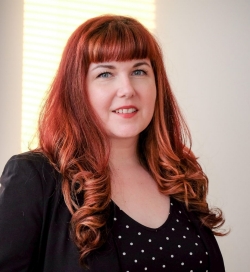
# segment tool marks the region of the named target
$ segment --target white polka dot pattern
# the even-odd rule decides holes
[[[180,206],[177,201],[171,199],[170,214],[164,225],[156,229],[149,228],[142,225],[134,220],[126,214],[115,205],[115,213],[113,227],[112,231],[115,238],[120,256],[120,262],[122,267],[122,271],[131,272],[140,272],[145,271],[149,272],[174,271],[182,272],[187,271],[208,271],[208,253],[205,248],[199,235],[186,215],[178,206]]]

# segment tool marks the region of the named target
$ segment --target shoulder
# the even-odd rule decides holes
[[[28,168],[29,170],[33,169],[36,169],[37,171],[49,169],[50,167],[51,171],[53,167],[49,164],[48,159],[41,153],[30,152],[32,151],[12,156],[8,161],[4,169],[3,173],[12,169],[25,172]]]
[[[57,183],[60,182],[60,175],[55,169],[49,162],[47,158],[41,153],[29,152],[18,154],[19,155],[12,156],[6,164],[0,179],[1,188],[0,186],[0,195],[9,192],[10,188],[14,193],[26,192],[26,194],[33,194],[40,193],[44,194],[51,192]]]

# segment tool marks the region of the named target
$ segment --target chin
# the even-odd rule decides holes
[[[132,127],[128,128],[128,127],[125,129],[119,128],[118,127],[116,131],[109,131],[108,134],[110,138],[123,139],[125,139],[138,138],[140,133],[146,128],[142,127],[139,128],[137,127]]]
[[[115,139],[131,139],[136,138],[136,139],[138,138],[140,133],[134,133],[128,132],[130,133],[110,133],[109,136],[112,140],[112,138]]]

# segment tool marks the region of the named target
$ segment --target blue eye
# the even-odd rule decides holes
[[[143,70],[135,70],[134,72],[133,70],[133,75],[140,76],[144,75],[147,73]]]
[[[100,74],[96,77],[103,78],[107,78],[111,76],[111,73],[109,72],[104,72]]]

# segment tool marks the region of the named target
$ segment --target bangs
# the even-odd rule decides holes
[[[153,36],[142,25],[137,22],[137,25],[133,24],[130,24],[130,21],[121,21],[114,21],[106,23],[97,29],[92,37],[89,41],[88,51],[89,61],[95,63],[99,62],[120,61],[124,61],[134,59],[138,59],[149,58],[150,60],[154,59],[156,52],[155,44]]]

